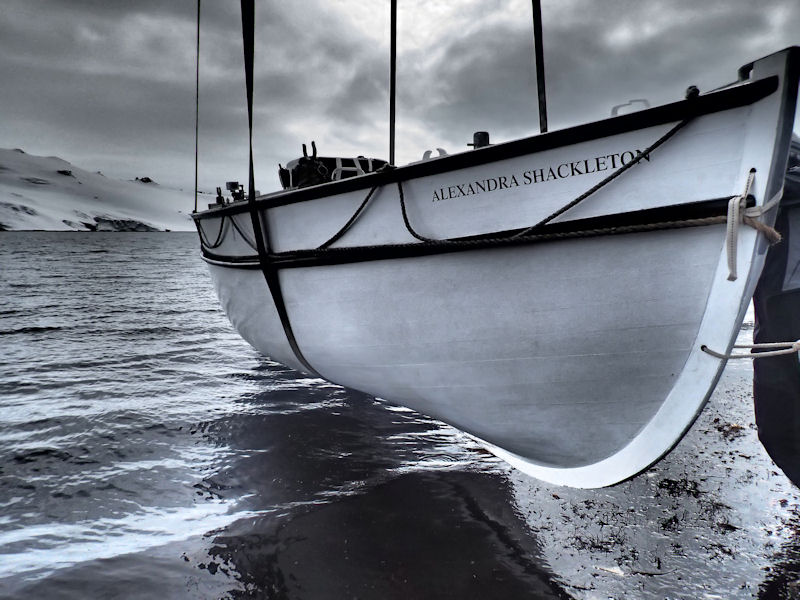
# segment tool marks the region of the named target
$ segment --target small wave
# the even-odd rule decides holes
[[[34,326],[30,327],[23,327],[15,329],[7,330],[0,330],[0,335],[8,335],[29,334],[42,333],[52,331],[57,331],[63,329],[62,327],[50,326]]]
[[[230,504],[219,501],[207,501],[201,504],[177,509],[150,508],[115,519],[101,519],[70,524],[48,523],[0,533],[0,544],[9,549],[0,565],[0,578],[32,572],[38,572],[36,578],[44,577],[57,570],[93,560],[105,559],[126,554],[145,551],[151,548],[187,539],[224,527],[237,520],[258,515],[252,512],[232,512]]]
[[[63,461],[67,461],[71,459],[73,455],[68,452],[51,448],[38,448],[15,454],[12,458],[13,462],[21,464],[35,462],[44,459],[53,459]]]

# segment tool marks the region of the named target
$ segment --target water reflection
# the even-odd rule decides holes
[[[343,598],[512,598],[517,597],[568,598],[541,561],[538,543],[511,507],[508,482],[496,460],[455,430],[408,410],[392,410],[368,396],[340,388],[295,379],[293,374],[273,365],[264,365],[261,373],[271,390],[242,398],[237,414],[202,424],[203,435],[228,449],[229,461],[203,482],[202,491],[209,496],[239,499],[238,508],[249,514],[209,536],[210,551],[190,558],[199,568],[230,579],[232,597]]]

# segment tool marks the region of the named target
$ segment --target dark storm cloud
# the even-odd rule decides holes
[[[604,9],[581,21],[575,18],[555,22],[544,43],[549,65],[548,82],[554,103],[553,109],[555,118],[572,123],[586,115],[593,119],[607,116],[610,106],[637,97],[647,97],[653,104],[681,98],[687,85],[696,84],[704,91],[735,80],[737,68],[742,64],[791,44],[795,35],[789,24],[800,22],[800,6],[793,2],[752,4],[748,2],[682,2],[644,3],[620,2],[604,4]],[[783,12],[784,26],[775,26],[774,17]],[[598,105],[597,98],[610,100],[609,106]]]
[[[405,85],[401,95],[403,107],[410,107],[446,141],[456,145],[453,150],[465,148],[474,130],[488,130],[501,138],[517,137],[532,132],[533,123],[538,123],[538,107],[536,102],[532,36],[531,30],[502,23],[454,40],[440,51],[433,65],[425,65],[423,60],[409,61],[437,73],[438,77],[427,76],[417,68],[407,68],[401,71],[401,77],[412,85]]]
[[[688,84],[698,84],[705,91],[736,79],[736,70],[741,64],[800,41],[800,3],[791,1],[754,4],[746,1],[699,2],[684,0],[668,2],[560,2],[543,0],[544,43],[550,128],[608,117],[612,106],[645,96],[653,105],[681,98]],[[507,1],[503,9],[516,8],[517,19],[501,20],[481,29],[447,32],[438,39],[437,60],[427,63],[418,56],[409,62],[423,66],[428,75],[412,66],[404,69],[403,111],[426,121],[445,143],[459,150],[475,130],[488,128],[497,139],[507,139],[538,131],[538,113],[529,8]],[[469,20],[480,23],[486,16],[478,5]]]
[[[84,167],[114,170],[118,166],[131,177],[146,169],[162,180],[169,178],[169,169],[156,168],[164,160],[155,156],[176,146],[192,147],[193,113],[194,13],[191,2],[175,3],[159,9],[160,3],[134,2],[41,2],[5,2],[0,23],[0,74],[3,80],[0,101],[4,109],[0,124],[3,138],[34,153],[58,154]]]
[[[88,169],[100,169],[121,176],[149,175],[157,180],[190,187],[194,176],[194,119],[195,1],[4,0],[0,25],[0,147],[20,147],[37,154],[56,154]],[[618,0],[604,2],[543,0],[544,38],[550,128],[606,117],[613,105],[644,96],[654,103],[676,100],[693,82],[706,91],[733,79],[740,64],[800,41],[800,2],[779,0],[753,5],[745,0],[645,2]],[[388,85],[388,1],[256,2],[257,30],[254,133],[258,186],[265,190],[276,187],[275,167],[298,155],[301,143],[314,139],[325,154],[362,153],[386,158]],[[400,3],[398,75],[398,163],[418,159],[427,147],[443,146],[452,151],[464,150],[474,130],[488,129],[496,142],[536,132],[538,123],[529,0],[434,3],[408,0]],[[201,186],[208,189],[229,179],[246,180],[247,138],[239,2],[203,1],[201,66],[200,145]]]
[[[6,2],[0,22],[0,105],[4,106],[0,126],[0,138],[36,154],[57,154],[88,168],[98,168],[132,176],[146,174],[157,180],[188,185],[193,177],[194,125],[195,2],[94,2],[76,1]],[[299,151],[300,137],[289,133],[293,123],[321,119],[330,108],[330,100],[352,75],[353,56],[359,53],[358,37],[336,13],[309,2],[299,4],[257,3],[256,95],[256,145],[265,178],[274,179],[273,170],[279,160],[286,161]],[[230,178],[246,179],[246,130],[240,14],[237,2],[203,2],[201,42],[201,180],[206,188]],[[355,97],[348,101],[357,114]]]

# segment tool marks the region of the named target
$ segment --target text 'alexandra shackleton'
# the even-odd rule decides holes
[[[443,187],[433,191],[432,202],[468,196],[555,180],[605,171],[623,166],[642,154],[642,161],[650,161],[649,154],[643,154],[641,150],[637,150],[611,154],[570,162],[562,163],[556,166],[551,166],[528,170],[515,174],[487,178],[470,182]]]

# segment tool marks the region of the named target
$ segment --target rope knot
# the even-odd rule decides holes
[[[730,199],[728,206],[728,212],[726,238],[727,259],[729,271],[728,280],[733,282],[738,278],[737,271],[737,256],[739,227],[742,223],[751,227],[765,236],[772,246],[781,241],[782,237],[778,231],[757,219],[778,204],[782,195],[782,190],[774,197],[761,206],[746,208],[746,204],[756,171],[753,167],[749,172],[743,193]]]

